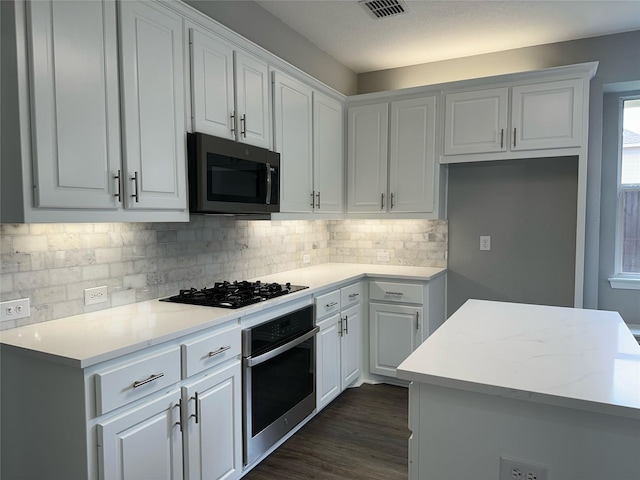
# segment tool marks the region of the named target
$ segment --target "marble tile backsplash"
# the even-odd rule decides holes
[[[0,224],[0,297],[2,301],[27,297],[31,299],[31,317],[2,323],[0,330],[170,295],[187,286],[203,287],[217,281],[252,278],[303,267],[302,254],[310,254],[312,265],[329,262],[384,263],[399,265],[446,266],[447,238],[447,222],[443,220],[403,220],[253,221],[221,216],[192,216],[190,223],[144,223],[128,224],[114,223],[82,224]],[[91,306],[84,306],[84,289],[102,285],[108,286],[108,302]],[[377,261],[379,251],[389,252],[389,262]]]

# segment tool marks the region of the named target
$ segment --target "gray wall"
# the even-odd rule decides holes
[[[447,302],[447,314],[451,316],[468,298],[563,306],[573,306],[574,287],[577,192],[577,157],[565,157],[457,164],[450,165],[448,197],[449,243]],[[479,235],[491,235],[491,251],[479,251]]]
[[[357,93],[357,75],[325,52],[314,45],[304,37],[265,10],[253,1],[230,1],[184,0],[188,4],[248,39],[345,95],[352,95]]]
[[[620,93],[609,93],[604,96],[603,115],[603,143],[600,236],[600,264],[598,298],[598,309],[618,311],[625,320],[630,323],[640,324],[640,291],[634,290],[612,289],[608,280],[614,273],[615,251],[615,227],[617,212],[617,178],[618,158],[619,120],[618,116],[619,106],[618,100]],[[626,94],[640,95],[640,90],[626,92]]]
[[[601,172],[603,165],[609,172],[614,166],[602,163],[603,93],[610,85],[640,80],[640,30],[625,33],[511,50],[495,53],[363,74],[359,75],[359,93],[411,87],[419,85],[464,79],[594,61],[600,61],[597,73],[591,83],[590,96],[586,227],[584,297],[584,307],[598,309],[599,287],[600,228]],[[616,300],[606,305],[608,309],[632,312],[623,318],[629,323],[640,323],[637,308],[629,310],[630,302],[640,302],[636,291],[627,302],[618,291],[615,295]],[[610,245],[604,245],[605,253],[610,250]],[[612,195],[607,191],[604,195]]]

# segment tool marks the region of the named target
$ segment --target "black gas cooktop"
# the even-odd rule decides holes
[[[214,286],[200,289],[192,288],[185,290],[180,290],[179,294],[160,300],[163,301],[226,308],[239,308],[308,288],[307,286],[300,286],[287,284],[240,281],[224,282],[215,283]]]

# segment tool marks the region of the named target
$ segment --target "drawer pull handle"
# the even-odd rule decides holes
[[[392,292],[386,291],[385,294],[388,295],[401,296],[404,294],[401,292]]]
[[[208,355],[208,357],[212,357],[222,353],[232,348],[230,347],[232,346],[226,346],[224,347],[220,347],[218,350],[209,352]]]
[[[349,295],[349,298],[354,298],[359,296],[359,293],[353,293]]]
[[[338,302],[333,301],[335,302],[331,302],[327,304],[326,303],[326,308],[328,308],[338,305]]]
[[[154,374],[152,375],[148,378],[144,380],[140,381],[135,381],[133,384],[133,388],[137,388],[141,386],[156,380],[164,376],[164,373],[160,373],[158,374]]]

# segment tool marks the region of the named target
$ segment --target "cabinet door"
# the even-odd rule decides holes
[[[370,368],[372,373],[395,377],[397,368],[415,349],[421,343],[422,335],[422,329],[423,307],[370,303]]]
[[[268,67],[266,63],[247,54],[235,51],[236,98],[236,110],[238,131],[237,138],[241,142],[266,148],[271,148],[269,120],[269,86]]]
[[[386,209],[387,193],[388,127],[388,103],[350,107],[348,113],[348,212],[365,212],[384,213]]]
[[[235,117],[233,75],[233,48],[221,39],[196,29],[190,29],[191,52],[192,100],[193,130],[199,132],[230,139],[235,140]]]
[[[116,9],[114,1],[73,2],[35,1],[27,2],[28,16],[28,31],[31,63],[30,77],[35,188],[35,207],[117,209],[115,176],[121,165],[119,135],[118,88],[116,23]]]
[[[332,401],[336,397],[341,393],[341,336],[342,332],[340,315],[336,314],[317,324],[320,328],[317,338],[317,410],[319,411]]]
[[[389,201],[388,210],[394,212],[433,212],[435,201],[436,164],[435,159],[435,120],[436,101],[435,97],[429,97],[403,101],[393,102],[391,108]]]
[[[280,174],[281,184],[280,199],[281,203],[280,208],[281,212],[300,212],[311,213],[312,206],[312,89],[298,81],[279,72],[274,72],[275,150],[281,154],[281,169]]]
[[[343,209],[343,137],[344,133],[343,126],[343,110],[340,102],[317,92],[313,92],[313,164],[314,168],[313,183],[316,197],[314,211],[322,213],[341,213]]]
[[[183,405],[187,405],[185,413],[185,438],[186,476],[190,479],[224,479],[228,480],[239,478],[242,471],[242,416],[241,366],[239,361],[235,361],[228,365],[215,370],[209,375],[183,388]]]
[[[124,179],[127,208],[144,209],[187,209],[185,152],[186,148],[183,71],[182,18],[155,3],[136,1],[120,2],[121,60],[123,131],[126,179]]]
[[[522,150],[569,147],[581,146],[582,140],[583,80],[578,79],[512,87],[512,121],[513,127],[511,145],[511,150]]]
[[[445,114],[444,155],[450,155],[506,151],[508,141],[507,136],[508,88],[500,88],[487,90],[450,94],[446,95],[445,102]]]
[[[344,389],[360,377],[362,369],[362,328],[361,309],[360,305],[356,305],[344,311],[341,314],[343,327],[342,328],[343,332],[341,350],[341,388]]]
[[[180,393],[177,389],[155,400],[132,408],[119,415],[97,424],[99,463],[99,479],[104,480],[125,480],[134,479],[173,480],[183,478],[182,447],[182,435],[180,427]]]

